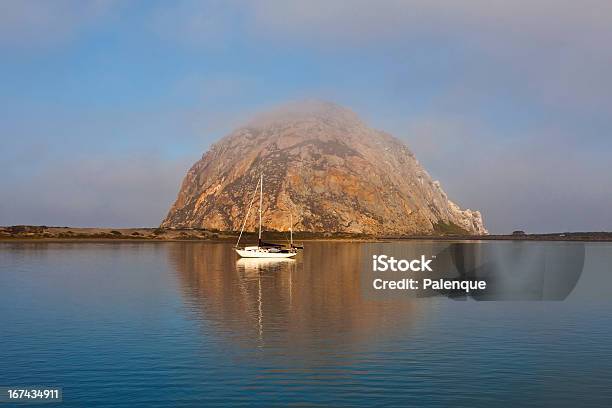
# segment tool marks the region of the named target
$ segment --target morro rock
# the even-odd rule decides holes
[[[187,173],[175,202],[160,226],[165,227],[195,227],[227,231],[240,229],[260,175],[264,176],[263,225],[266,230],[288,230],[291,212],[295,231],[361,233],[378,235],[431,234],[442,231],[462,231],[473,234],[487,234],[479,211],[463,210],[449,199],[438,182],[433,180],[404,143],[389,134],[370,128],[353,112],[337,105],[323,102],[305,102],[289,105],[261,116],[216,142]],[[253,232],[258,226],[256,199],[245,227]]]

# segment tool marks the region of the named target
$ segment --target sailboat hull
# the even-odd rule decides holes
[[[293,258],[298,254],[295,252],[268,252],[264,250],[254,250],[236,249],[236,253],[243,258]]]

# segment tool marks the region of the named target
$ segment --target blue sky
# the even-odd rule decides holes
[[[255,113],[285,102],[307,98],[330,100],[352,108],[374,127],[391,132],[406,142],[434,178],[439,179],[450,197],[464,207],[481,210],[491,232],[527,231],[612,230],[612,159],[612,76],[612,2],[600,0],[578,2],[558,0],[512,1],[483,0],[436,2],[420,0],[342,1],[336,0],[299,2],[267,0],[253,2],[227,1],[26,1],[3,1],[0,6],[0,149],[3,155],[0,164],[0,224],[34,224],[92,226],[148,226],[158,224],[173,201],[184,173],[211,143]]]

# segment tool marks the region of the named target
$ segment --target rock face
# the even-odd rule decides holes
[[[350,110],[326,102],[306,102],[286,106],[274,112],[264,115],[220,140],[187,172],[175,203],[162,223],[161,227],[195,227],[224,230],[240,230],[260,176],[263,173],[263,225],[266,230],[288,230],[291,212],[296,231],[361,233],[379,235],[421,234],[435,233],[448,228],[474,234],[487,234],[479,211],[462,210],[448,198],[437,181],[433,181],[408,148],[399,140],[388,134],[369,128]],[[258,224],[258,196],[246,222],[246,230],[255,231]]]

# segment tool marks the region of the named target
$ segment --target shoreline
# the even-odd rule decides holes
[[[238,232],[197,229],[127,228],[96,228],[32,226],[21,225],[0,227],[0,242],[158,242],[206,242],[219,243],[234,242],[238,237]],[[441,235],[370,236],[361,234],[294,232],[294,241],[370,242],[401,241],[530,241],[553,242],[612,242],[612,232],[588,232],[532,234],[516,233],[509,235],[481,235],[483,236],[451,234]],[[281,242],[288,241],[287,232],[266,231],[266,241]],[[244,242],[256,241],[258,233],[248,232],[243,234]]]

